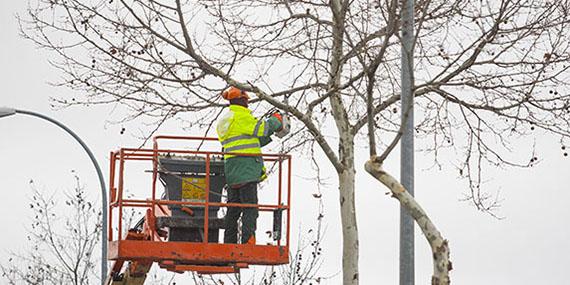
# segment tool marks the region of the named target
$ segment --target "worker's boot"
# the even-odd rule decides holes
[[[256,240],[254,235],[253,235],[248,239],[247,244],[250,245],[254,245],[256,244]]]

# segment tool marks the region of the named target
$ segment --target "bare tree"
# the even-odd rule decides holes
[[[384,149],[383,154],[373,157],[368,169],[374,172],[391,152],[400,131],[399,43],[400,5],[399,1],[297,0],[270,1],[264,0],[105,0],[33,0],[30,5],[29,14],[22,22],[24,35],[39,45],[55,53],[53,63],[65,77],[61,85],[85,92],[79,98],[53,98],[60,106],[110,104],[126,107],[129,111],[124,120],[152,118],[157,127],[170,118],[185,118],[188,127],[209,128],[225,104],[219,97],[219,92],[230,84],[254,93],[260,110],[278,108],[290,114],[298,124],[285,147],[314,151],[319,148],[331,163],[338,177],[343,238],[343,284],[358,284],[358,235],[355,204],[355,145],[366,133],[362,128],[368,124],[377,143],[371,144],[371,149]],[[570,107],[568,96],[568,47],[569,1],[521,0],[482,1],[468,0],[425,0],[416,2],[415,101],[415,107],[421,118],[416,125],[417,137],[432,139],[426,150],[434,154],[434,160],[439,165],[439,153],[447,149],[456,152],[458,173],[468,184],[467,198],[479,209],[492,214],[498,202],[481,189],[485,168],[506,166],[527,167],[538,161],[534,154],[524,159],[508,157],[511,141],[540,130],[558,137],[563,144],[569,137]]]
[[[36,187],[32,180],[30,183],[33,191],[30,206],[33,216],[31,226],[28,232],[27,239],[30,246],[26,251],[19,253],[11,253],[7,261],[0,266],[3,277],[9,284],[70,284],[79,285],[94,284],[98,278],[95,271],[95,267],[99,261],[93,255],[94,250],[99,241],[101,226],[101,213],[85,196],[85,189],[76,175],[76,183],[74,189],[65,193],[65,206],[58,204],[54,195],[48,195]]]
[[[78,175],[74,175],[75,183],[73,190],[64,192],[65,199],[62,203],[58,203],[58,195],[44,191],[38,188],[34,182],[30,180],[32,195],[29,205],[33,218],[27,235],[28,247],[22,252],[11,252],[6,260],[0,264],[1,280],[11,284],[25,284],[29,285],[48,284],[58,285],[63,284],[86,285],[101,283],[97,271],[99,260],[94,254],[100,245],[101,216],[100,208],[87,198],[86,188],[81,183]],[[149,273],[145,284],[153,284],[158,285],[173,284],[175,273],[167,274],[157,271],[156,266]],[[124,214],[124,223],[129,224],[138,213],[133,211]]]

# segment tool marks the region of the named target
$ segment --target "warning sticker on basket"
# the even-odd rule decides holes
[[[183,178],[182,183],[182,200],[187,201],[205,201],[205,195],[206,183],[205,178],[200,178],[193,177],[189,178]]]

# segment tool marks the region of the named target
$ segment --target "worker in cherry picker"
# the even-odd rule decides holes
[[[231,153],[252,154],[261,154],[261,147],[271,142],[270,136],[274,133],[283,129],[283,118],[279,113],[275,113],[267,119],[256,119],[248,108],[249,97],[246,92],[235,87],[230,87],[222,92],[222,97],[230,103],[228,110],[218,122],[216,128],[219,140],[223,146],[224,156],[224,167],[226,182],[228,186],[227,203],[258,204],[257,184],[266,178],[265,168],[261,156],[253,156],[235,155]],[[225,227],[224,238],[224,243],[238,243],[238,229],[237,222],[242,214],[241,243],[255,244],[256,223],[258,215],[258,209],[249,207],[228,207],[227,213],[224,220]]]

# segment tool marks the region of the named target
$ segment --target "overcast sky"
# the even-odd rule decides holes
[[[431,168],[432,158],[418,153],[416,157],[416,196],[450,244],[454,269],[451,276],[454,284],[472,285],[487,284],[568,284],[570,263],[570,158],[563,157],[560,145],[555,138],[539,134],[514,144],[515,155],[529,157],[529,146],[536,142],[539,164],[529,169],[508,169],[489,172],[488,191],[500,190],[504,203],[498,213],[506,218],[499,220],[478,212],[468,204],[459,201],[466,189],[464,183],[457,180],[457,174],[451,165],[444,165],[443,170]],[[38,119],[20,115],[0,120],[0,178],[2,182],[0,194],[0,224],[4,229],[0,238],[0,262],[6,262],[7,251],[20,251],[27,247],[25,235],[30,213],[27,200],[31,193],[28,181],[32,179],[45,191],[58,191],[73,188],[72,169],[79,172],[93,199],[100,199],[100,192],[92,165],[79,145],[58,128]],[[32,44],[18,36],[15,13],[23,13],[27,1],[0,1],[1,36],[0,55],[0,106],[8,106],[41,112],[62,121],[81,136],[92,149],[104,169],[104,174],[108,172],[108,152],[122,146],[137,146],[139,142],[132,134],[136,131],[129,128],[125,134],[120,134],[121,126],[106,123],[117,116],[109,107],[84,107],[53,111],[48,100],[50,96],[61,96],[72,91],[52,87],[47,83],[58,80],[58,72],[48,64],[49,54],[38,50]],[[367,154],[362,147],[357,156],[357,208],[360,236],[360,268],[361,284],[398,284],[398,224],[399,204],[384,193],[388,191],[361,170]],[[340,222],[336,181],[329,178],[330,185],[323,190],[327,229],[323,248],[325,258],[321,274],[332,277],[324,284],[340,284],[341,256]],[[295,169],[294,222],[292,229],[296,231],[299,222],[303,221],[303,230],[313,225],[315,204],[312,197],[314,185],[302,179],[303,167]],[[416,284],[429,284],[432,267],[429,248],[416,227]],[[396,176],[399,172],[397,159],[394,157],[384,166]],[[295,157],[297,166],[309,164],[306,157]],[[165,131],[176,134],[184,134],[172,124]],[[331,166],[324,162],[330,177],[334,177]],[[140,173],[141,181],[149,175]]]

